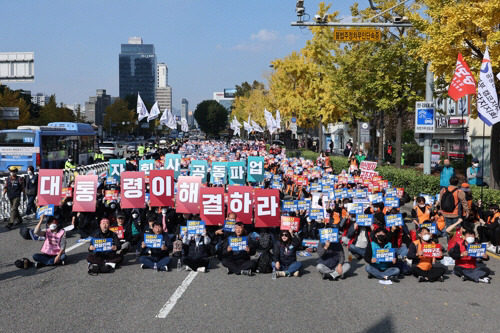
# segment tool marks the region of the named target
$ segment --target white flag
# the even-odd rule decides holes
[[[175,117],[172,113],[171,110],[168,110],[167,119],[167,124],[165,125],[171,129],[177,129],[177,123]]]
[[[189,130],[188,124],[186,119],[185,118],[181,118],[181,130],[184,132],[188,132]]]
[[[478,85],[477,102],[477,108],[479,116],[482,119],[486,125],[491,126],[500,121],[500,113],[498,101],[498,96],[496,92],[493,73],[489,56],[488,48],[487,47],[484,55],[480,72],[480,80]]]
[[[276,127],[275,120],[270,112],[265,109],[264,112],[264,114],[266,122],[267,127],[270,133],[272,134]]]
[[[169,109],[165,109],[160,119],[160,124],[163,125],[167,125],[168,117],[168,112],[170,112],[170,110]]]
[[[257,132],[264,132],[264,131],[259,124],[258,124],[254,121],[252,119],[252,129]]]
[[[277,131],[279,132],[281,128],[281,119],[279,110],[276,110],[276,117],[275,124],[276,122]]]
[[[148,122],[157,118],[159,118],[158,117],[160,113],[158,106],[158,102],[155,102],[155,103],[152,108],[150,114],[147,119],[148,121]]]
[[[244,121],[243,124],[244,129],[249,132],[253,131],[252,130],[252,126],[248,123]]]
[[[149,115],[148,111],[139,94],[138,95],[136,112],[138,113],[138,121],[140,121],[145,118],[149,116]]]

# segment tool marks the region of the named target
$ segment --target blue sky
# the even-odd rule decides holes
[[[35,83],[8,83],[12,89],[22,89],[49,94],[56,94],[57,102],[85,104],[89,96],[95,96],[96,89],[105,89],[113,96],[118,96],[118,56],[121,44],[127,42],[129,36],[141,36],[145,43],[155,45],[158,62],[165,62],[169,68],[169,82],[173,90],[173,106],[179,110],[182,97],[189,101],[189,109],[194,110],[200,101],[212,98],[214,92],[233,87],[240,82],[257,80],[263,81],[273,59],[283,57],[295,50],[300,50],[311,37],[309,30],[290,26],[290,22],[296,21],[295,0],[143,0],[139,1],[117,0],[89,0],[39,1],[14,0],[0,3],[1,52],[35,51]],[[339,1],[334,3],[331,12],[340,11],[341,18],[350,16],[349,7],[354,1]],[[306,11],[313,16],[320,1],[305,0]]]

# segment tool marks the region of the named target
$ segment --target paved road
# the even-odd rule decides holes
[[[86,272],[87,245],[80,246],[69,251],[67,265],[63,267],[19,270],[13,264],[17,258],[30,257],[39,250],[42,243],[22,239],[16,229],[8,232],[2,223],[0,230],[0,292],[2,303],[0,310],[0,332],[18,332],[67,331],[82,332],[157,331],[184,332],[193,330],[213,332],[225,331],[254,332],[274,330],[296,332],[318,331],[371,332],[498,332],[500,311],[497,305],[500,294],[499,281],[494,277],[491,285],[463,282],[455,276],[448,275],[444,283],[418,283],[414,277],[407,277],[398,284],[387,286],[379,284],[377,280],[368,280],[363,264],[353,260],[353,272],[343,281],[323,281],[315,269],[316,256],[304,259],[305,273],[301,278],[280,278],[274,281],[269,274],[251,277],[228,275],[217,260],[212,260],[213,269],[208,273],[170,272],[156,273],[151,270],[142,270],[132,254],[127,255],[125,264],[114,273],[89,276]],[[166,318],[157,318],[160,311],[188,276],[193,279]],[[500,260],[492,258],[487,265],[495,271],[500,270]],[[68,248],[75,244],[78,236],[68,238]]]

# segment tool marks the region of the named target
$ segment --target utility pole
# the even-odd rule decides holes
[[[423,174],[431,174],[431,160],[432,152],[431,148],[432,142],[432,134],[424,133],[424,165]],[[430,64],[428,62],[426,72],[426,102],[433,102],[433,89],[434,81],[433,74],[430,70]]]

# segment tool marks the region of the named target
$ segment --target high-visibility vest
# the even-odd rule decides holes
[[[65,166],[65,167],[63,168],[68,169],[76,168],[76,165],[72,164],[70,161],[66,161]]]
[[[145,147],[141,145],[142,146],[138,146],[137,151],[138,149],[139,156],[142,157],[144,155]]]

